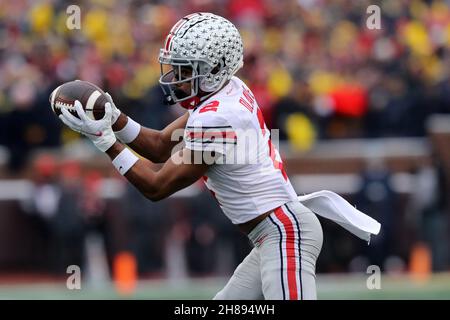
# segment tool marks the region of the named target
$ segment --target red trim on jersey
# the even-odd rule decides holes
[[[265,123],[263,115],[261,110],[258,106],[257,111],[257,116],[260,126],[262,133],[263,137],[265,134]]]
[[[289,298],[291,300],[298,300],[297,275],[297,256],[295,250],[295,244],[298,239],[296,239],[296,234],[294,231],[293,225],[290,219],[282,209],[282,207],[275,208],[275,214],[278,219],[283,225],[286,237],[284,242],[286,262]]]
[[[198,132],[191,132],[193,131],[189,132],[189,138],[209,138],[213,137],[216,138],[233,139],[237,139],[236,133],[233,131],[218,131],[210,132],[212,131]]]
[[[288,177],[283,164],[284,163],[280,163],[280,169],[285,180],[286,182],[288,179]]]
[[[273,147],[273,145],[270,139],[268,140],[269,154],[269,155],[273,162],[275,167],[275,168],[279,169],[278,168],[276,164],[277,160],[276,162],[275,155],[275,151]]]
[[[275,148],[272,143],[270,139],[268,141],[269,152],[270,158],[271,158],[275,168],[280,170],[286,182],[288,179],[288,177],[283,165],[282,161],[277,161],[276,159]]]

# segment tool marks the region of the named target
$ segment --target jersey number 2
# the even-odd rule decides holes
[[[204,106],[199,110],[199,113],[202,113],[210,111],[215,112],[217,111],[219,105],[219,101],[213,101]]]

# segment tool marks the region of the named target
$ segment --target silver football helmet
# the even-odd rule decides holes
[[[175,24],[166,38],[164,46],[160,51],[159,60],[161,67],[161,75],[159,82],[169,104],[180,102],[188,103],[191,108],[222,88],[225,83],[243,66],[243,43],[238,30],[231,22],[224,18],[210,13],[195,13],[184,17]],[[187,82],[191,82],[191,94],[187,95],[180,91],[178,87]],[[198,98],[199,89],[208,94]],[[189,74],[185,75],[187,69]]]

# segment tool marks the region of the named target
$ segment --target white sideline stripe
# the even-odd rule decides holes
[[[362,184],[362,181],[360,176],[356,174],[300,174],[291,176],[290,180],[295,190],[299,195],[311,193],[322,189],[326,189],[341,194],[354,194],[359,190]]]
[[[289,178],[296,192],[300,195],[315,192],[319,190],[326,189],[339,194],[354,194],[359,191],[362,185],[362,178],[357,174],[298,174]],[[389,184],[393,191],[399,193],[411,193],[414,189],[416,184],[414,175],[406,172],[400,172],[390,175]]]
[[[378,159],[402,157],[428,157],[431,153],[431,146],[428,138],[412,138],[403,137],[399,138],[386,138],[364,139],[341,139],[330,141],[319,141],[310,151],[301,153],[295,151],[285,142],[280,143],[280,149],[284,159],[295,159],[300,156],[311,159],[330,159],[330,154],[335,159],[361,158],[364,159]]]
[[[31,198],[33,191],[34,186],[31,181],[24,179],[12,180],[6,179],[8,180],[0,180],[0,201],[17,200],[26,200]],[[125,193],[125,189],[126,185],[118,179],[110,178],[106,178],[101,180],[100,196],[105,199],[113,199],[121,197]]]
[[[90,118],[95,120],[93,113],[93,108],[97,99],[101,96],[101,93],[97,90],[95,90],[90,96],[86,104],[86,108],[85,106],[87,116]]]
[[[431,131],[431,132],[444,134],[446,133],[450,133],[450,115],[446,114],[435,114],[430,116],[426,122],[427,129]]]
[[[358,191],[361,185],[361,178],[355,174],[306,175],[293,175],[290,179],[295,190],[299,195],[325,189],[341,194],[353,194]],[[14,180],[6,179],[0,181],[0,201],[17,200],[25,200],[31,197],[33,187],[31,182],[25,179]],[[126,185],[123,181],[113,178],[107,178],[102,180],[102,184],[100,194],[104,199],[113,199],[118,198],[124,195],[126,189]],[[394,173],[389,182],[394,191],[400,193],[410,193],[415,186],[414,175],[407,173]],[[173,194],[171,197],[176,198],[188,198],[197,195],[202,191],[194,184]]]
[[[32,193],[33,186],[31,182],[27,180],[23,179],[21,180],[0,180],[0,200],[26,200],[30,198]]]

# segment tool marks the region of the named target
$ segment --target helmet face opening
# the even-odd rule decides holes
[[[198,62],[192,60],[188,61],[183,59],[167,59],[167,53],[166,56],[166,60],[160,57],[159,62],[160,60],[161,75],[159,81],[159,83],[169,104],[173,104],[187,100],[198,95],[199,91],[199,79],[204,77],[204,75],[199,75],[197,70]],[[187,92],[187,88],[190,88],[190,93]],[[189,83],[189,87],[185,86]]]

